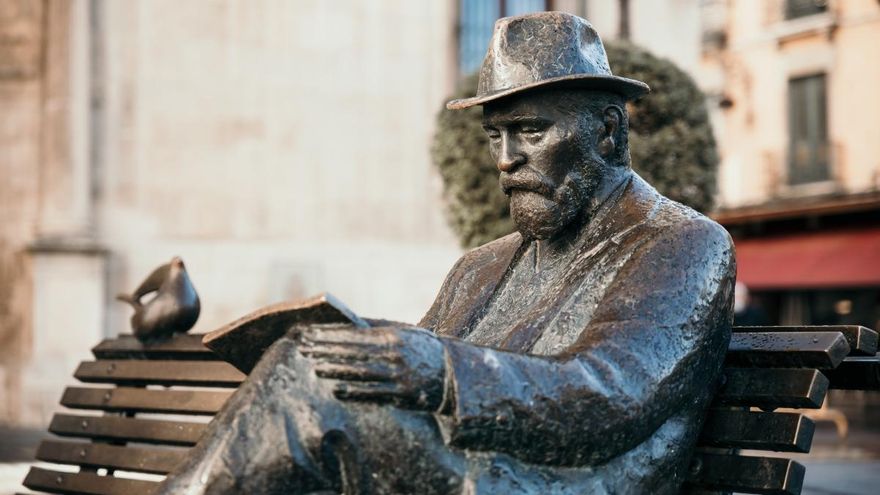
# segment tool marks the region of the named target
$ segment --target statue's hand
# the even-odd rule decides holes
[[[390,402],[401,408],[435,411],[439,408],[443,397],[445,370],[445,361],[443,345],[433,334],[425,330],[384,327],[368,329],[338,328],[313,328],[304,331],[300,337],[299,352],[313,361],[317,377],[336,380],[333,393],[338,399],[380,402]]]

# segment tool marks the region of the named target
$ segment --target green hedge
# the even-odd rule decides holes
[[[611,42],[606,44],[609,61],[615,74],[645,81],[653,88],[649,95],[628,105],[630,117],[630,144],[633,168],[664,195],[704,212],[710,210],[715,189],[718,157],[703,95],[689,76],[671,62],[654,56],[643,49],[627,43]],[[498,172],[488,153],[488,141],[481,127],[481,107],[457,111],[441,110],[437,118],[437,127],[431,151],[433,161],[443,178],[448,220],[465,248],[477,246],[514,231],[514,227],[509,214],[507,199],[498,186]],[[451,98],[469,97],[475,94],[477,79],[475,75],[464,80]]]

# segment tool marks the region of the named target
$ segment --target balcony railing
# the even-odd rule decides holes
[[[765,152],[763,156],[766,192],[767,199],[797,196],[809,196],[815,194],[823,194],[840,190],[843,186],[845,173],[844,166],[843,146],[839,143],[829,142],[813,147],[808,145],[802,146],[791,145],[786,152]]]
[[[788,164],[788,185],[798,185],[807,183],[824,182],[832,178],[830,169],[831,161],[831,145],[827,142],[804,141],[792,142],[789,149]]]

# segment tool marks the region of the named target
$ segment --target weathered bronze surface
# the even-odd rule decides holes
[[[131,305],[135,311],[130,320],[134,335],[141,341],[153,340],[169,336],[175,332],[185,332],[192,328],[200,315],[200,300],[186,271],[183,261],[178,257],[174,257],[170,262],[159,267],[150,274],[131,295],[119,294],[116,298]],[[141,299],[154,293],[154,297],[145,303]]]
[[[697,454],[696,458],[699,468],[694,480],[712,493],[735,491],[745,493],[796,495],[801,493],[805,471],[805,467],[799,463],[790,459],[767,457],[733,456],[713,454]]]
[[[524,91],[549,86],[609,91],[620,94],[629,99],[635,99],[649,92],[649,87],[644,82],[613,75],[609,66],[604,46],[594,28],[585,20],[557,12],[503,18],[497,22],[487,55],[481,67],[476,96],[469,98],[451,101],[446,105],[451,109],[460,109],[482,104]]]
[[[776,408],[820,408],[829,386],[829,381],[819,370],[806,368],[730,368],[724,371],[723,385],[718,392],[715,398],[716,405],[733,406],[758,407],[767,410],[772,410]]]
[[[703,446],[759,450],[770,450],[778,452],[809,452],[815,427],[814,422],[809,418],[794,412],[783,413],[753,412],[746,410],[716,410],[707,419],[700,436],[700,442]]]
[[[865,390],[880,391],[880,355],[873,356],[857,356],[845,358],[837,369],[825,371],[830,381],[830,387],[834,389],[859,390]]]
[[[203,339],[204,345],[245,373],[250,373],[269,346],[283,336],[292,326],[304,323],[317,324],[350,324],[360,328],[368,328],[370,324],[356,315],[331,294],[325,293],[303,301],[280,303],[260,309],[234,321],[206,335]]]
[[[518,232],[466,253],[451,270],[434,304],[416,328],[404,325],[297,324],[271,346],[212,423],[186,462],[161,485],[160,493],[307,493],[324,490],[347,493],[677,493],[684,479],[708,401],[716,387],[730,336],[735,265],[731,239],[721,227],[690,209],[664,198],[629,169],[626,99],[644,93],[648,86],[611,75],[599,37],[585,20],[555,12],[499,20],[481,74],[481,94],[471,101],[450,102],[451,107],[484,104],[484,124]]]
[[[789,332],[799,333],[804,332],[841,332],[846,339],[850,347],[850,355],[873,356],[878,352],[878,335],[875,331],[865,327],[856,325],[825,325],[823,326],[775,326],[769,327],[737,326],[732,328],[733,333],[757,333],[770,332],[774,333]]]

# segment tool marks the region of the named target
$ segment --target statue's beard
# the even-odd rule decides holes
[[[543,188],[526,188],[514,187],[504,190],[510,194],[510,209],[512,218],[518,230],[525,238],[542,240],[554,238],[568,226],[586,214],[586,209],[597,188],[599,181],[598,172],[586,176],[579,171],[570,171],[561,184],[553,186],[546,178],[542,178]]]

